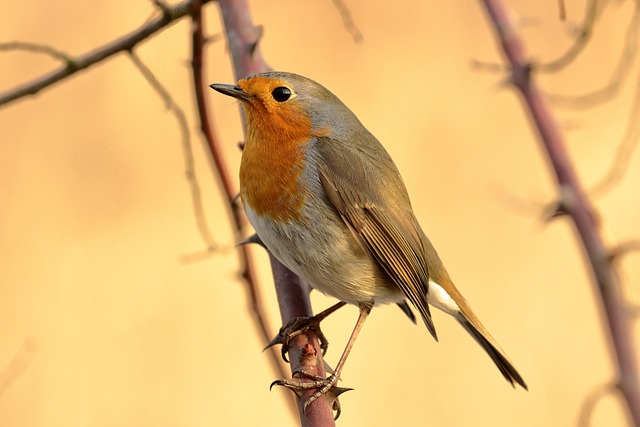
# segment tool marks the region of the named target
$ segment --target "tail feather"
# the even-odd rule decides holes
[[[521,386],[528,391],[528,387],[513,365],[504,354],[497,346],[492,338],[485,329],[484,333],[475,326],[461,313],[456,316],[456,318],[459,322],[482,347],[489,355],[508,382],[515,387],[515,382]]]
[[[416,324],[416,318],[410,307],[406,301],[406,300],[396,304],[398,305],[398,306],[412,322],[412,323]]]

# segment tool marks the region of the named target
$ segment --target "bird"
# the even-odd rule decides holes
[[[469,304],[455,286],[435,248],[422,229],[414,213],[408,193],[399,171],[386,149],[337,96],[320,84],[306,77],[288,72],[271,71],[248,76],[232,84],[210,84],[212,89],[238,100],[245,115],[245,141],[239,169],[240,196],[247,218],[266,248],[283,264],[315,289],[340,301],[327,313],[348,303],[359,307],[359,316],[344,351],[332,373],[326,378],[315,378],[307,383],[281,380],[278,384],[297,389],[317,389],[305,403],[304,407],[336,386],[347,358],[367,317],[374,306],[396,302],[410,316],[407,300],[418,311],[431,335],[438,340],[430,309],[434,307],[455,318],[488,354],[508,382],[528,390],[527,385],[508,357],[473,312]]]

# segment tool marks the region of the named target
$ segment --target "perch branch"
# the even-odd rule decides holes
[[[262,34],[262,29],[253,25],[246,0],[218,0],[227,38],[228,45],[232,58],[236,78],[239,79],[248,75],[270,70],[262,58],[258,43]],[[284,323],[297,316],[312,316],[308,287],[296,276],[280,263],[270,254],[273,276],[282,319]],[[308,331],[292,339],[289,348],[292,372],[302,368],[302,364],[309,360],[304,354],[314,353],[313,366],[305,366],[304,370],[312,374],[325,377],[326,373],[317,337],[314,332]],[[332,411],[325,399],[317,399],[304,412],[302,400],[298,400],[298,409],[301,425],[306,427],[317,426],[334,426]],[[309,349],[308,343],[314,348]]]
[[[191,15],[192,26],[191,33],[192,60],[191,68],[200,129],[211,154],[216,172],[231,210],[231,219],[237,236],[241,236],[244,230],[244,222],[240,212],[234,200],[236,192],[233,185],[230,173],[221,151],[219,139],[216,135],[208,110],[205,94],[204,69],[204,50],[206,42],[201,5],[197,0]],[[268,343],[271,338],[263,304],[256,278],[255,268],[247,245],[241,245],[239,250],[242,266],[241,274],[247,290],[251,307],[250,311],[253,316],[263,341]],[[271,349],[268,353],[274,371],[280,375],[285,375],[286,370],[280,360],[278,352]]]

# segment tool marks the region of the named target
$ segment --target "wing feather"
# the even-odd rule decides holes
[[[349,162],[349,178],[337,175],[335,168],[330,168],[331,156],[326,150],[320,150],[319,169],[319,178],[326,195],[357,240],[368,252],[390,279],[406,296],[421,314],[426,326],[437,341],[437,336],[427,301],[429,274],[418,224],[410,209],[403,209],[402,203],[409,202],[396,199],[407,194],[401,181],[402,188],[394,195],[379,194],[386,187],[378,186],[383,189],[375,191],[376,186],[369,182],[367,176],[354,176],[354,174],[363,174],[367,167],[359,164],[355,155],[345,159],[343,151],[341,162]],[[362,187],[347,183],[363,183]],[[392,172],[399,175],[392,163]],[[346,156],[353,153],[347,151]]]

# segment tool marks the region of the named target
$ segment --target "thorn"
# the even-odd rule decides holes
[[[608,256],[608,261],[612,263],[616,261],[621,257],[635,251],[640,251],[640,240],[632,240],[626,242],[620,243],[611,249]]]
[[[256,31],[256,37],[255,39],[249,46],[248,52],[251,57],[253,57],[263,36],[264,32],[264,28],[262,25],[254,26],[254,30]]]
[[[493,73],[502,73],[508,70],[504,65],[496,63],[483,61],[478,59],[473,58],[470,62],[471,68],[476,69],[474,70]]]
[[[574,194],[571,189],[565,185],[561,185],[559,189],[559,195],[558,200],[547,205],[543,210],[542,218],[543,222],[549,222],[554,219],[569,214],[571,208],[575,203],[574,198],[575,200]]]
[[[232,206],[237,207],[238,207],[238,203],[241,198],[241,196],[239,192],[232,197],[230,202]]]
[[[173,15],[173,11],[171,7],[163,0],[153,0],[153,2],[162,12],[165,16],[170,17]]]
[[[255,232],[254,234],[253,234],[247,238],[241,241],[236,244],[237,247],[248,244],[257,244],[264,248],[264,249],[268,249],[260,238]]]
[[[222,39],[223,37],[222,33],[218,33],[214,34],[204,38],[204,45],[211,44],[209,43],[214,43]]]
[[[547,205],[543,208],[541,220],[545,223],[552,222],[550,221],[557,218],[569,214],[563,202],[561,201],[556,201]]]
[[[270,348],[278,344],[282,344],[281,351],[281,357],[286,363],[290,363],[287,357],[288,347],[288,340],[285,340],[285,336],[279,333],[266,345],[262,351],[265,351]]]

